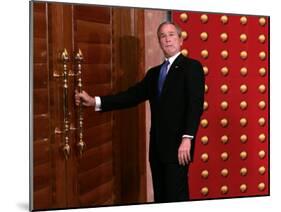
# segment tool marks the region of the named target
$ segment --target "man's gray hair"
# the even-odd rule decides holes
[[[160,31],[162,27],[163,26],[169,24],[174,25],[177,31],[178,36],[181,37],[181,33],[182,31],[180,27],[176,24],[174,22],[168,21],[164,21],[166,22],[162,22],[158,27],[157,32],[158,40],[160,37]]]

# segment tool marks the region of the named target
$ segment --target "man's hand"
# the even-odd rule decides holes
[[[95,98],[90,96],[89,94],[84,91],[83,90],[80,94],[76,89],[75,92],[75,102],[78,107],[80,103],[82,100],[82,105],[87,106],[91,106],[95,107]]]
[[[183,166],[188,164],[191,159],[190,157],[191,141],[189,138],[182,138],[182,141],[179,147],[178,152],[178,160],[180,165],[184,165]]]

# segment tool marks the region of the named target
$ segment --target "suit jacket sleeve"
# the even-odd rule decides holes
[[[188,107],[186,116],[184,134],[196,136],[196,134],[199,124],[201,115],[203,111],[204,95],[205,80],[202,65],[197,61],[193,60],[190,65],[189,69],[188,69],[186,78],[185,83],[186,91],[187,107]]]
[[[101,96],[101,107],[102,111],[107,111],[127,108],[135,106],[140,103],[148,99],[149,91],[149,87],[151,71],[149,70],[143,80],[137,83],[126,90],[113,95],[103,96]]]

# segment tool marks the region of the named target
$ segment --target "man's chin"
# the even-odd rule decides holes
[[[164,54],[166,55],[164,56],[168,58],[173,56],[178,52],[165,52]]]

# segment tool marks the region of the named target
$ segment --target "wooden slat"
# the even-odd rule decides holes
[[[106,163],[101,165],[90,171],[79,174],[79,193],[82,195],[92,190],[96,190],[96,188],[103,184],[104,184],[112,180],[113,175],[112,166],[112,161]]]
[[[46,3],[42,2],[33,2],[33,11],[37,13],[44,13],[46,8]]]
[[[110,8],[108,7],[102,7],[86,5],[78,5],[74,7],[74,13],[75,19],[85,20],[90,21],[101,23],[109,24],[110,22]]]
[[[44,89],[34,89],[33,95],[34,99],[33,100],[34,104],[33,105],[34,115],[41,114],[47,114],[48,112],[48,90],[43,88]]]
[[[34,35],[33,33],[34,38],[42,38],[46,39],[47,35],[46,34],[46,17],[45,10],[42,12],[35,12],[34,15],[33,31]]]
[[[48,162],[43,164],[35,166],[34,167],[33,173],[34,185],[34,191],[37,191],[49,186],[50,184],[50,163]]]
[[[48,162],[50,159],[50,153],[49,140],[47,139],[43,139],[35,141],[34,142],[33,157],[34,165],[37,165]]]
[[[84,59],[84,63],[87,64],[110,64],[111,62],[111,48],[109,44],[92,44],[77,42],[77,44],[83,53]]]
[[[85,152],[81,161],[80,160],[79,171],[81,173],[83,173],[90,170],[95,168],[102,164],[112,160],[112,142],[110,141],[101,146],[85,151]]]
[[[112,124],[113,123],[109,122],[108,123],[90,128],[84,130],[84,141],[87,143],[86,150],[90,150],[92,148],[97,147],[104,144],[109,141],[112,140]]]
[[[47,67],[46,63],[41,63],[39,64],[34,64],[33,79],[33,87],[34,89],[39,88],[47,88],[48,82],[48,76]]]
[[[80,196],[80,201],[83,207],[84,206],[93,206],[102,205],[106,199],[112,197],[113,189],[113,181],[111,181],[107,183],[102,185],[96,189],[92,191]]]
[[[111,88],[111,83],[101,84],[97,84],[83,83],[83,89],[89,93],[90,95],[95,96],[95,95],[102,96],[111,94],[112,86]]]
[[[88,84],[102,84],[111,83],[111,68],[110,64],[82,64],[82,82]]]
[[[33,133],[33,139],[36,140],[44,139],[48,138],[49,132],[49,119],[47,115],[43,115],[41,116],[35,116],[33,120],[33,128],[34,126]]]
[[[98,23],[81,20],[77,20],[76,23],[76,28],[75,33],[76,31],[75,37],[76,35],[76,41],[81,42],[87,43],[110,44],[111,40],[111,25]]]
[[[35,201],[34,202],[34,209],[49,209],[51,206],[52,205],[51,200],[51,189],[50,187],[46,187],[42,189],[34,192],[34,200],[37,200]]]
[[[101,205],[113,205],[114,204],[113,195],[111,196],[106,200],[103,202],[102,201],[101,199]]]
[[[34,38],[34,56],[33,60],[35,60],[32,62],[37,63],[45,63],[47,62],[46,39],[38,38]]]
[[[108,123],[111,121],[111,113],[109,112],[97,112],[92,108],[86,109],[88,110],[84,110],[84,129],[86,129],[90,128],[94,126],[97,126]]]

